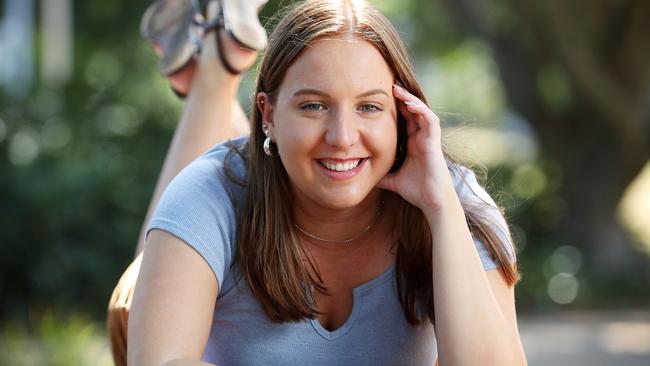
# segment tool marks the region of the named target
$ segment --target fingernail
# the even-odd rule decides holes
[[[403,90],[402,89],[399,85],[395,84],[393,84],[393,87],[399,90]]]
[[[417,102],[407,101],[403,102],[407,105],[412,106],[419,105],[419,103]]]

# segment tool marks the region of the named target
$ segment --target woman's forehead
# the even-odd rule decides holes
[[[355,94],[361,89],[388,88],[392,85],[393,73],[379,51],[370,43],[364,40],[356,38],[324,38],[316,41],[304,49],[301,54],[288,69],[283,81],[281,89],[282,94],[287,93],[291,95],[297,90],[306,88],[321,89],[334,91],[348,91]]]

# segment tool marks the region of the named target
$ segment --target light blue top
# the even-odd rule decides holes
[[[224,159],[228,150],[227,144],[214,147],[184,169],[169,185],[160,200],[147,230],[162,229],[182,239],[202,256],[214,272],[220,288],[208,342],[202,360],[222,366],[251,365],[433,365],[437,357],[437,346],[433,327],[430,322],[420,326],[411,326],[406,320],[397,295],[393,264],[381,275],[355,288],[351,315],[341,327],[329,332],[315,319],[292,323],[272,323],[266,316],[244,280],[235,283],[238,271],[231,268],[235,250],[236,217],[233,200],[243,201],[243,190],[228,180],[223,173]],[[474,240],[485,270],[495,269],[499,264],[492,260],[482,242]],[[470,169],[463,168],[466,180],[481,197],[494,205],[492,200],[478,183]],[[244,177],[245,167],[242,160],[235,155],[231,165],[240,177]],[[455,176],[457,194],[467,195],[472,193]],[[247,137],[231,141],[237,145],[247,142]],[[498,223],[504,223],[501,215],[496,209]]]

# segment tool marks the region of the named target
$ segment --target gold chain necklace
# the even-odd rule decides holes
[[[374,219],[372,223],[367,226],[359,233],[351,238],[347,239],[339,240],[326,239],[310,233],[301,228],[298,224],[294,223],[294,225],[300,232],[313,239],[324,242],[333,243],[349,243],[358,239],[367,233],[377,222],[381,213],[382,208],[384,204],[384,200],[382,200],[378,208]]]

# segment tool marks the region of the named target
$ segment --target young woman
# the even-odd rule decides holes
[[[428,107],[397,32],[377,10],[362,0],[307,0],[288,12],[274,31],[259,72],[250,135],[214,147],[179,173],[164,192],[150,221],[146,245],[128,323],[128,360],[130,365],[277,364],[434,365],[526,365],[518,333],[513,290],[518,277],[514,251],[503,216],[469,169],[460,166],[443,152],[439,119]],[[223,69],[214,68],[221,81],[205,87],[219,89],[235,82]]]

